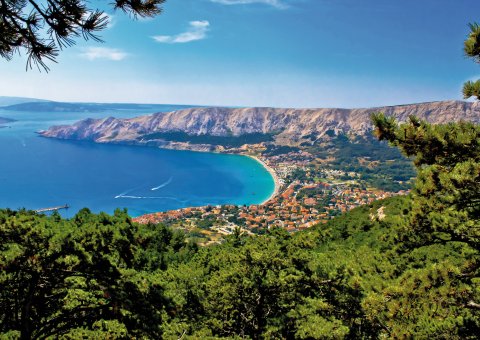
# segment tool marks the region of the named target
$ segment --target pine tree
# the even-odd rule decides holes
[[[388,117],[381,113],[372,114],[372,120],[375,127],[374,133],[379,140],[385,140],[397,147],[407,156],[413,159],[418,173],[411,195],[411,204],[404,227],[395,237],[398,246],[398,277],[380,291],[368,293],[362,304],[368,318],[382,326],[388,336],[403,338],[417,337],[424,338],[476,338],[480,330],[480,263],[479,259],[480,241],[480,126],[467,122],[432,125],[413,116],[406,122],[399,125],[393,117]],[[480,26],[472,23],[464,48],[466,55],[480,63]],[[465,83],[463,90],[465,98],[475,97],[480,100],[480,81]]]
[[[472,247],[478,249],[480,245],[480,126],[467,122],[451,123],[443,125],[432,125],[413,117],[406,123],[398,126],[393,117],[387,117],[382,114],[375,114],[371,117],[376,128],[375,133],[380,140],[387,140],[392,144],[398,147],[409,157],[414,157],[414,162],[418,170],[418,176],[413,191],[412,223],[415,227],[415,233],[418,241],[423,243],[457,241],[466,243]]]
[[[477,22],[469,25],[470,31],[468,36],[464,43],[464,51],[467,57],[473,58],[475,62],[480,63],[480,26]],[[475,81],[469,81],[464,84],[463,91],[464,98],[467,99],[473,97],[480,100],[480,80]]]

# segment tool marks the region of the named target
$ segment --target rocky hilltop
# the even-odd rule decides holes
[[[322,109],[245,108],[222,108],[216,107],[187,109],[164,113],[159,113],[128,119],[107,118],[103,119],[87,119],[68,126],[55,126],[40,132],[41,136],[66,139],[89,140],[104,143],[152,144],[172,148],[201,149],[208,148],[208,144],[222,144],[217,138],[215,143],[202,143],[188,140],[189,135],[193,141],[195,136],[223,137],[230,139],[243,136],[268,135],[276,145],[297,145],[306,140],[312,141],[320,138],[330,131],[337,133],[364,135],[372,129],[369,117],[371,113],[381,111],[402,121],[413,115],[433,123],[445,123],[453,121],[465,120],[480,123],[480,102],[444,101],[417,104],[359,109],[340,109],[336,108]]]

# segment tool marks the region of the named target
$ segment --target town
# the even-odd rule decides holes
[[[294,232],[309,228],[318,224],[325,223],[336,216],[361,205],[369,204],[376,200],[394,196],[407,194],[409,190],[401,190],[394,192],[368,187],[360,179],[360,174],[336,169],[320,168],[311,166],[315,157],[307,151],[293,151],[285,154],[271,156],[255,155],[255,157],[270,169],[275,178],[278,191],[270,199],[262,204],[246,206],[229,205],[215,206],[191,207],[139,216],[135,221],[141,223],[164,223],[176,228],[185,230],[188,234],[196,237],[200,243],[206,244],[220,242],[223,235],[232,234],[238,227],[243,232],[249,234],[263,234],[271,227],[280,227],[285,229],[289,232]]]

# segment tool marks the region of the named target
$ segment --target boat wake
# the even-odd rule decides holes
[[[175,197],[163,196],[138,196],[121,194],[114,197],[117,199],[119,198],[130,199],[160,199],[173,200],[181,203],[185,203],[189,201],[187,200],[182,200]]]
[[[143,187],[145,186],[143,185],[141,186],[140,186],[130,189],[119,194],[114,197],[116,199],[120,198],[127,197],[126,195],[130,193]]]
[[[171,176],[167,181],[156,187],[151,188],[151,191],[155,191],[162,188],[166,186],[172,182],[173,177]]]
[[[143,188],[144,188],[145,191],[145,186],[140,186],[142,187],[136,187],[123,192],[113,197],[116,199],[131,199],[148,200],[148,199],[152,200],[157,199],[162,200],[160,199],[167,200],[173,200],[183,204],[189,203],[189,199],[185,200],[170,196],[139,196],[130,194],[136,190]],[[172,175],[167,181],[156,187],[150,189],[153,191],[157,190],[164,187],[168,185],[172,182],[173,178]]]

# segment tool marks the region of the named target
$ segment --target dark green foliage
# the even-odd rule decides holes
[[[364,339],[393,338],[450,339],[477,339],[480,330],[480,126],[464,122],[433,126],[412,116],[406,124],[398,125],[394,118],[375,113],[372,117],[376,136],[396,147],[413,160],[418,175],[410,195],[376,202],[355,209],[325,224],[291,235],[284,230],[274,228],[260,236],[248,237],[238,227],[223,244],[200,249],[186,242],[184,234],[160,225],[140,225],[133,223],[125,211],[117,210],[113,216],[82,209],[72,220],[63,220],[58,213],[48,217],[27,211],[0,210],[0,338],[178,338],[319,339],[331,338]],[[331,135],[340,142],[336,157],[338,162],[346,161],[341,151],[354,158],[367,157],[360,141]],[[206,218],[199,223],[200,227],[212,226],[216,219]],[[307,176],[306,171],[293,174],[299,178]],[[390,155],[401,164],[407,159]]]
[[[357,137],[353,136],[349,137],[343,134],[337,135],[331,134],[329,141],[325,141],[311,146],[308,150],[319,157],[325,159],[331,157],[335,158],[326,165],[326,166],[332,169],[340,169],[347,172],[354,172],[360,175],[360,179],[370,186],[383,190],[395,192],[409,189],[411,185],[410,179],[415,177],[415,170],[412,165],[410,160],[402,155],[397,148],[393,148],[384,142],[380,142],[371,136]]]
[[[113,216],[104,214],[94,215],[84,208],[70,221],[60,219],[58,215],[47,217],[28,212],[0,211],[0,267],[2,271],[0,278],[0,333],[19,334],[23,339],[54,337],[64,335],[75,338],[81,335],[89,337],[142,337],[157,338],[161,336],[161,310],[167,304],[162,285],[155,277],[156,270],[166,268],[167,263],[172,263],[183,257],[188,258],[188,253],[195,250],[184,244],[183,235],[174,233],[162,226],[142,226],[133,224],[125,211],[117,210]]]
[[[378,139],[386,139],[392,144],[397,146],[408,156],[415,156],[414,162],[419,169],[418,176],[414,189],[414,202],[412,220],[412,225],[419,237],[419,242],[447,241],[451,240],[465,242],[474,247],[479,248],[480,230],[480,127],[470,123],[464,122],[433,126],[427,123],[411,117],[409,122],[398,127],[391,119],[377,113],[373,118]]]
[[[465,83],[462,90],[464,98],[467,99],[473,97],[480,99],[480,80],[476,80],[478,81],[469,81],[465,82]]]
[[[164,273],[169,284],[165,294],[178,302],[165,321],[166,336],[175,337],[186,334],[196,337],[305,338],[475,338],[480,331],[479,304],[480,297],[477,232],[478,173],[475,166],[479,156],[477,127],[462,123],[445,126],[432,126],[414,119],[409,124],[398,127],[394,120],[378,115],[374,117],[379,136],[387,137],[415,160],[419,176],[411,195],[377,202],[356,209],[316,228],[290,236],[281,230],[275,229],[262,237],[245,238],[235,235],[223,245],[203,249],[189,262]],[[440,180],[426,183],[424,177],[432,168],[444,171],[439,176]],[[455,202],[462,197],[462,204]],[[449,132],[457,137],[448,137]]]
[[[33,64],[48,71],[45,60],[55,61],[60,49],[73,45],[76,38],[81,37],[86,40],[90,39],[101,41],[96,33],[106,28],[109,21],[102,11],[96,10],[90,7],[88,2],[81,0],[49,0],[48,2],[38,1],[12,0],[0,0],[0,56],[9,60],[24,47],[28,55],[27,68]],[[119,9],[135,17],[151,17],[157,15],[161,12],[161,6],[165,0],[114,0],[113,5],[114,9]]]
[[[470,31],[464,43],[464,51],[466,56],[472,58],[475,62],[480,63],[480,27],[477,23],[469,24]],[[475,81],[468,81],[464,84],[463,91],[464,98],[467,99],[473,97],[480,100],[480,80]]]
[[[391,119],[377,114],[374,118],[378,135],[389,140],[413,157],[418,169],[418,179],[410,196],[393,198],[357,208],[325,224],[291,235],[281,229],[272,229],[262,236],[248,237],[238,228],[223,244],[199,249],[185,242],[184,235],[160,225],[139,225],[132,223],[125,211],[118,211],[112,216],[81,210],[72,220],[62,220],[58,214],[47,217],[24,211],[0,211],[0,310],[5,311],[0,320],[0,336],[32,338],[37,337],[99,338],[143,337],[148,338],[283,338],[287,339],[362,338],[475,338],[480,331],[480,303],[478,233],[478,127],[464,123],[434,127],[414,119],[400,127]],[[456,144],[462,152],[454,153]],[[431,176],[433,168],[439,176]],[[210,224],[215,222],[206,218],[205,223]]]
[[[145,141],[158,139],[167,141],[184,142],[188,142],[192,144],[202,144],[219,145],[230,148],[235,147],[240,147],[245,144],[257,144],[257,143],[273,141],[274,134],[252,133],[236,136],[217,136],[205,134],[197,135],[190,135],[181,131],[175,132],[158,132],[142,136],[141,139]]]
[[[182,338],[321,339],[330,338],[367,339],[390,338],[447,339],[477,339],[480,330],[480,126],[464,122],[433,126],[412,116],[406,124],[398,125],[394,118],[375,113],[372,117],[376,136],[396,147],[414,161],[418,176],[410,195],[376,202],[353,210],[325,224],[291,235],[284,230],[273,228],[261,236],[248,237],[238,228],[223,244],[200,249],[186,242],[184,234],[160,225],[140,225],[133,223],[125,211],[117,210],[112,216],[83,209],[69,221],[54,213],[49,217],[28,211],[0,210],[0,338],[153,338]],[[362,141],[328,133],[338,147],[312,145],[327,156],[335,155],[336,165],[346,166],[370,180],[381,180],[371,168],[362,167],[358,159],[368,157],[379,148],[389,151],[387,158],[372,157],[382,164],[394,159],[391,176],[402,181],[412,174],[405,166],[408,161],[384,143],[379,144],[371,140]],[[5,14],[0,21],[0,54],[7,57],[19,46],[27,46],[37,37],[11,30],[8,10],[23,15],[24,2],[9,2],[7,7],[2,0],[0,10]],[[142,15],[155,14],[161,1],[133,2],[117,1],[115,6]],[[480,61],[480,28],[475,23],[465,44],[466,55]],[[56,39],[65,40],[76,32],[65,28],[80,2],[61,4],[73,7],[59,23],[65,31]],[[47,57],[54,52],[54,47],[37,46],[38,50],[30,50],[34,58]],[[465,95],[479,97],[479,83],[466,83]],[[94,31],[96,19],[87,19],[86,32]],[[208,218],[199,223],[200,227],[209,227],[216,220]],[[299,178],[307,176],[306,171],[293,174]],[[213,136],[198,136],[211,142]],[[232,138],[231,145],[244,141]],[[248,136],[254,139],[266,136]]]
[[[287,176],[287,181],[290,182],[294,181],[295,180],[303,181],[307,180],[307,176],[306,171],[300,168],[296,168],[292,173]]]
[[[204,218],[203,218],[197,222],[197,226],[202,229],[210,229],[215,223],[217,221],[215,216],[211,215]]]
[[[470,31],[467,38],[464,43],[464,51],[466,55],[472,58],[477,62],[480,62],[480,26],[476,23],[472,23],[474,24],[469,24]]]
[[[289,236],[284,230],[276,229],[262,237],[246,238],[239,242],[235,235],[225,245],[202,249],[189,264],[165,272],[170,283],[166,295],[175,297],[178,303],[166,327],[168,336],[172,337],[180,335],[184,332],[195,337],[211,336],[232,338],[236,336],[255,339],[264,338],[303,338],[344,337],[349,335],[353,338],[366,333],[358,327],[362,324],[367,327],[368,322],[362,320],[359,286],[350,285],[348,271],[343,265],[331,265],[314,256],[312,251],[317,243],[310,235]],[[192,311],[194,305],[198,306]]]
[[[300,150],[300,149],[296,147],[286,146],[282,146],[269,144],[264,152],[265,155],[272,156],[280,155],[289,153],[290,152],[295,152]]]
[[[397,337],[436,337],[473,338],[480,330],[479,250],[480,230],[480,126],[464,122],[434,126],[413,117],[406,123],[398,126],[393,118],[389,118],[377,113],[372,118],[376,127],[376,135],[398,147],[408,156],[413,156],[418,170],[418,176],[412,194],[411,208],[404,226],[396,237],[399,256],[404,262],[401,275],[380,293],[372,293],[365,301],[365,308],[374,308],[377,316],[383,314],[384,322],[389,324],[389,333]],[[385,295],[390,300],[385,304]]]

